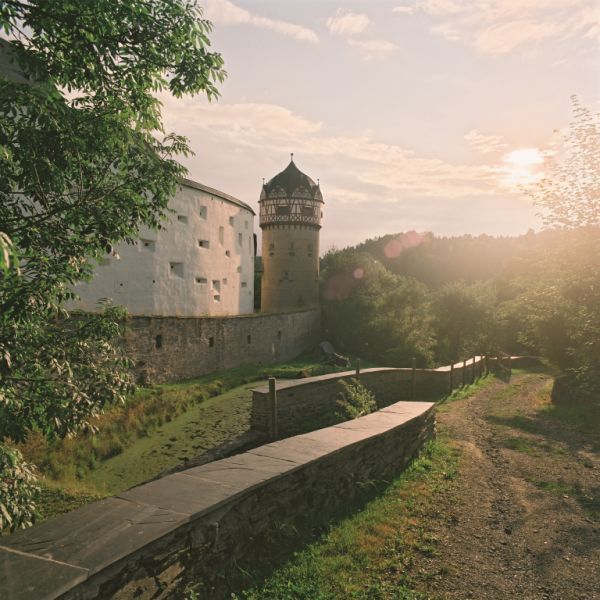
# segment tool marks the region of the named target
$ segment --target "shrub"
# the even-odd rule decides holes
[[[377,405],[374,394],[356,379],[352,378],[349,383],[344,380],[338,380],[343,389],[336,403],[341,410],[336,415],[346,420],[353,419],[366,415],[377,410]]]
[[[24,461],[22,454],[17,450],[4,444],[0,444],[0,531],[7,529],[14,530],[31,526],[36,516],[35,507],[35,502],[41,490],[36,484],[36,480],[32,466]]]

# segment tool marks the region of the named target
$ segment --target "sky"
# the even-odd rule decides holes
[[[571,95],[593,111],[600,110],[600,0],[378,0],[348,1],[322,0],[199,0],[205,16],[213,22],[212,49],[222,54],[228,76],[220,87],[221,97],[211,103],[200,96],[177,99],[162,95],[165,129],[187,136],[195,155],[183,160],[191,178],[233,195],[250,204],[257,211],[263,176],[267,180],[288,166],[291,152],[298,167],[320,183],[325,202],[321,249],[345,247],[376,236],[410,230],[431,231],[438,235],[478,234],[513,235],[540,228],[538,212],[522,189],[548,174],[549,156],[555,153],[572,116]]]

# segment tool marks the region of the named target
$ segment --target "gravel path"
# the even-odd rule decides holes
[[[448,518],[437,523],[440,553],[429,559],[428,571],[439,573],[427,585],[428,591],[446,598],[507,599],[600,599],[600,459],[598,440],[565,426],[548,414],[551,379],[547,375],[519,374],[509,385],[496,381],[470,398],[442,405],[438,414],[438,431],[463,449],[459,477],[439,508]]]

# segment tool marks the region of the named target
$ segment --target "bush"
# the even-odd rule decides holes
[[[339,398],[336,403],[341,410],[337,415],[345,420],[354,419],[368,414],[377,410],[377,405],[374,394],[356,379],[352,378],[349,383],[344,380],[339,380],[340,385],[343,387],[343,391],[339,393]]]
[[[33,467],[25,461],[19,451],[4,444],[0,444],[0,532],[5,529],[10,529],[10,531],[31,526],[36,517],[35,502],[41,490],[36,483]]]

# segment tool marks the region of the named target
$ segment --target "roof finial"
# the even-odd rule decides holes
[[[263,176],[262,181],[264,187],[265,184],[265,179]]]
[[[318,187],[320,187],[320,178],[318,178],[317,181]]]
[[[291,158],[291,162],[293,162],[294,153],[292,153],[294,152],[290,153]]]

